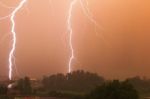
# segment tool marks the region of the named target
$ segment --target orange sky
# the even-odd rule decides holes
[[[95,19],[102,27],[102,29],[97,29],[98,33],[97,35],[94,30],[94,26],[83,13],[79,4],[79,3],[73,8],[74,10],[72,19],[73,33],[73,45],[75,52],[76,59],[74,60],[72,65],[74,70],[81,69],[87,70],[92,72],[96,72],[100,74],[107,78],[119,78],[121,79],[129,77],[138,75],[143,76],[150,77],[150,72],[149,74],[150,66],[150,9],[150,0],[89,0],[89,6],[91,12],[92,12]],[[21,10],[19,12],[16,17],[17,46],[16,47],[16,65],[21,76],[27,75],[33,77],[37,77],[49,74],[60,72],[66,73],[68,70],[68,63],[70,52],[68,44],[67,23],[66,23],[69,5],[70,4],[69,0],[52,0],[52,4],[48,4],[48,0],[28,0],[27,5]],[[9,18],[0,22],[0,71],[1,75],[7,75],[8,71],[8,53],[10,49],[11,40],[10,29],[10,22]],[[4,3],[10,6],[16,6],[20,0],[0,0]],[[2,8],[4,7],[0,6],[0,16],[4,16],[10,13],[13,9]]]

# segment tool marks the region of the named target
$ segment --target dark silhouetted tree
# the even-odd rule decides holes
[[[107,83],[103,84],[103,85],[98,87],[94,90],[88,95],[87,95],[86,99],[138,99],[138,94],[137,92],[134,88],[128,81],[120,82],[118,80],[114,80],[114,81]]]
[[[19,78],[18,83],[16,87],[20,92],[21,94],[25,95],[29,95],[33,92],[32,91],[31,85],[29,77],[25,77],[24,79],[20,79]]]
[[[141,93],[145,93],[143,94],[147,93],[150,93],[150,79],[142,79],[138,76],[135,77],[131,78],[128,79],[128,81]]]
[[[8,87],[4,85],[0,85],[0,95],[6,95],[8,90],[7,88]]]
[[[75,71],[71,73],[66,74],[68,75],[60,74],[52,75],[48,77],[44,77],[42,81],[43,85],[44,85],[44,89],[46,89],[50,91],[69,91],[84,92],[90,91],[92,89],[96,86],[100,85],[104,82],[104,78],[97,75],[98,74],[93,73],[85,72],[81,70],[77,70],[79,71]]]

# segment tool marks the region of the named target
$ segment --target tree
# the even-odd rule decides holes
[[[89,94],[86,99],[138,99],[139,97],[138,98],[138,94],[137,92],[134,88],[128,81],[120,82],[118,80],[114,80],[114,81],[107,83],[103,84],[103,85],[98,87]]]
[[[150,93],[150,79],[143,79],[138,76],[132,78],[128,78],[128,80],[136,89],[136,91],[137,89],[139,93],[145,93],[143,94],[148,93]]]
[[[60,74],[52,75],[48,77],[44,77],[42,81],[44,88],[45,89],[47,89],[47,91],[67,91],[82,92],[87,92],[89,91],[95,87],[102,84],[104,82],[104,78],[94,73],[85,72],[81,70],[77,70],[79,71],[75,71],[67,74],[68,75]]]
[[[7,88],[8,87],[4,85],[0,85],[0,95],[6,95],[8,90]]]
[[[30,95],[32,93],[32,89],[29,77],[25,77],[24,79],[19,79],[18,81],[17,88],[20,92],[21,94],[26,95]]]

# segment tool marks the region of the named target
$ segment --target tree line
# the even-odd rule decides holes
[[[150,92],[150,80],[142,79],[140,77],[128,78],[127,80],[123,81],[116,80],[108,81],[106,80],[101,76],[95,73],[86,72],[81,70],[80,70],[69,73],[65,75],[66,74],[61,74],[61,73],[53,75],[48,76],[44,76],[43,79],[39,80],[38,83],[40,86],[35,88],[34,85],[30,79],[29,77],[25,77],[18,80],[17,80],[12,88],[13,90],[17,90],[18,93],[17,94],[25,96],[26,95],[32,95],[47,96],[62,97],[66,97],[70,99],[139,99],[139,93],[144,92]],[[10,89],[7,88],[7,86],[1,85],[0,86],[0,96],[8,93]]]
[[[42,81],[43,87],[45,90],[50,91],[70,91],[81,92],[85,92],[89,91],[95,87],[96,86],[98,86],[104,83],[105,79],[103,77],[99,76],[95,73],[85,72],[81,70],[82,71],[77,70],[79,71],[75,71],[71,73],[65,74],[67,75],[62,74],[58,74],[45,77],[47,76],[45,76]]]

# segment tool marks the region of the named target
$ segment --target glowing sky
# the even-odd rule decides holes
[[[73,39],[73,47],[74,45],[76,59],[74,60],[72,65],[74,70],[81,69],[87,70],[92,72],[96,72],[108,78],[124,78],[133,76],[137,75],[150,77],[150,35],[150,0],[89,0],[89,7],[94,16],[95,20],[102,26],[102,29],[98,29],[98,34],[95,33],[94,26],[86,17],[83,13],[80,5],[76,5],[73,14],[72,20],[73,32],[74,30]],[[70,4],[69,0],[52,0],[51,4],[48,0],[28,0],[27,5],[21,10],[19,12],[16,17],[17,46],[16,49],[16,65],[21,76],[27,75],[33,77],[37,77],[45,75],[59,72],[66,73],[68,70],[68,60],[70,53],[68,44],[67,23],[67,19],[69,4]],[[0,22],[0,75],[7,75],[8,71],[8,56],[10,48],[11,41],[10,30],[10,20],[9,18]],[[17,5],[19,2],[19,0],[0,0],[0,1],[7,5],[12,7]],[[4,8],[1,4],[0,9],[0,17],[7,15],[11,13],[12,9]]]

